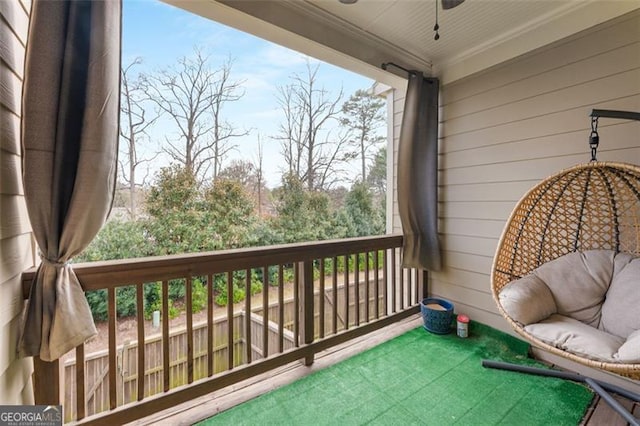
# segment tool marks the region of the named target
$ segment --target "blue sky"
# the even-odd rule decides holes
[[[265,156],[264,160],[267,184],[272,187],[280,183],[280,169],[284,166],[280,153],[279,142],[270,138],[276,134],[281,115],[276,99],[277,87],[287,84],[291,74],[305,72],[305,56],[296,52],[155,0],[123,0],[123,48],[122,59],[124,67],[138,57],[143,58],[143,64],[137,70],[148,72],[165,68],[181,57],[190,55],[196,46],[210,55],[212,68],[217,69],[230,55],[234,60],[231,77],[236,80],[244,80],[245,96],[239,101],[229,104],[222,114],[237,128],[250,130],[250,134],[246,137],[236,139],[237,151],[231,153],[229,159],[239,158],[252,160],[256,158],[258,134],[264,143]],[[336,96],[342,87],[345,99],[358,89],[365,89],[374,84],[372,80],[326,63],[321,63],[317,82]],[[160,151],[159,141],[164,140],[164,133],[172,133],[169,122],[164,118],[151,134],[152,145],[144,148],[148,152]],[[154,163],[152,171],[169,162],[161,156]]]

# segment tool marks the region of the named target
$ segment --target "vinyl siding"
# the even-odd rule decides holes
[[[392,120],[393,137],[394,153],[392,157],[393,161],[393,168],[394,176],[391,182],[393,195],[392,224],[392,232],[401,232],[400,220],[397,199],[397,175],[398,163],[397,161],[398,157],[397,153],[404,107],[406,88],[404,89],[395,89],[393,92],[393,122]]]
[[[431,274],[430,293],[454,301],[457,311],[469,314],[472,318],[509,332],[509,327],[498,313],[490,292],[490,272],[492,260],[503,227],[512,209],[523,194],[542,179],[560,170],[589,160],[588,137],[590,129],[589,111],[594,108],[640,111],[640,15],[634,13],[478,74],[442,87],[441,94],[439,229],[444,252],[444,271]],[[601,118],[599,160],[640,163],[640,123]],[[394,231],[400,231],[399,219],[394,215]],[[400,125],[397,117],[393,126]]]
[[[33,391],[31,382],[32,364],[31,359],[19,359],[16,355],[16,349],[19,333],[21,312],[24,304],[21,288],[21,272],[33,265],[33,245],[24,197],[21,174],[20,139],[20,114],[24,53],[28,29],[28,12],[31,2],[23,1],[0,1],[0,182],[0,298],[1,302],[0,307],[0,404],[24,404],[33,403]]]

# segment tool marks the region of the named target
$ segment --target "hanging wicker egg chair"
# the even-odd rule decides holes
[[[526,276],[542,265],[570,253],[592,250],[610,250],[616,253],[628,253],[636,257],[640,256],[640,167],[634,165],[594,161],[564,170],[544,180],[528,192],[519,202],[509,218],[498,245],[492,268],[491,280],[493,295],[501,313],[519,334],[537,346],[550,352],[591,367],[634,378],[640,380],[640,363],[603,362],[563,350],[542,341],[529,333],[505,311],[499,296],[502,289],[511,282]]]

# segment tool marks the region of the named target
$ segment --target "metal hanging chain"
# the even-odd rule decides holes
[[[438,1],[440,0],[435,0],[436,9],[435,10],[435,24],[433,29],[434,33],[435,31],[434,40],[438,41],[440,37],[439,33],[438,14]]]
[[[598,126],[598,117],[592,117],[591,124],[591,132],[589,138],[589,145],[591,149],[591,161],[593,162],[597,161],[597,151],[599,143]]]

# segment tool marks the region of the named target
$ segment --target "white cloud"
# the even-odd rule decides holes
[[[307,60],[313,61],[317,61],[307,56],[284,47],[274,44],[270,44],[257,53],[261,60],[275,67],[284,68],[288,68],[305,64]]]
[[[255,119],[264,120],[280,120],[282,114],[281,110],[277,108],[267,109],[247,114],[246,117]]]
[[[257,72],[248,72],[249,70],[242,72],[233,72],[233,68],[231,76],[232,76],[234,80],[239,80],[243,81],[242,87],[246,90],[247,93],[254,92],[275,92],[276,88],[276,85],[271,78],[265,78],[263,73]]]

